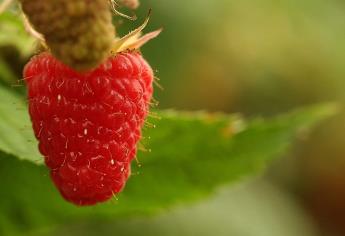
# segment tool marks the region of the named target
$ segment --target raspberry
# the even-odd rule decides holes
[[[39,142],[39,149],[50,171],[52,180],[64,198],[77,205],[91,205],[108,200],[115,194],[122,190],[130,174],[130,163],[136,155],[137,150],[136,145],[141,137],[141,129],[148,113],[149,105],[153,90],[152,86],[153,76],[152,69],[138,51],[123,52],[109,58],[97,68],[87,73],[79,73],[58,61],[47,51],[33,57],[24,69],[24,77],[27,83],[28,91],[29,111],[35,135]]]
[[[45,41],[54,56],[67,65],[78,71],[84,71],[92,69],[96,67],[100,64],[105,61],[109,54],[115,35],[115,30],[112,24],[112,14],[110,10],[110,6],[109,1],[105,0],[35,0],[20,0],[22,5],[22,9],[35,29],[40,33],[44,35]]]

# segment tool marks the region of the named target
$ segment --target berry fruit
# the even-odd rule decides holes
[[[89,72],[79,73],[60,62],[47,51],[33,57],[24,69],[24,77],[27,83],[28,92],[29,110],[35,135],[39,142],[39,148],[51,173],[51,178],[65,199],[77,205],[92,205],[109,199],[122,190],[130,174],[130,163],[136,155],[136,146],[141,136],[141,129],[148,113],[149,105],[153,90],[152,86],[153,76],[152,69],[138,51],[127,51],[111,56],[97,68]]]

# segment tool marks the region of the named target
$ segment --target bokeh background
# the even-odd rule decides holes
[[[163,27],[164,31],[159,37],[145,46],[142,51],[154,68],[164,90],[156,89],[155,98],[160,102],[159,109],[165,109],[221,111],[229,113],[242,113],[247,116],[270,116],[302,106],[327,101],[336,101],[343,105],[345,82],[345,2],[338,0],[241,0],[192,0],[186,1],[156,0],[142,0],[140,9],[135,13],[140,17],[135,23],[116,17],[114,21],[122,35],[141,23],[151,7],[153,11],[147,31]],[[341,236],[345,234],[345,113],[341,113],[335,117],[323,123],[310,135],[303,140],[297,141],[294,149],[282,159],[274,163],[264,175],[237,185],[224,186],[212,197],[201,202],[176,207],[157,216],[106,222],[87,222],[60,228],[54,235],[163,235],[198,235],[273,236],[320,235]],[[2,47],[0,53],[18,75],[27,58],[17,56],[13,48]]]
[[[335,0],[324,1],[320,0],[244,0],[240,1],[228,0],[192,0],[188,1],[144,0],[139,15],[143,16],[149,7],[153,12],[150,29],[164,26],[164,31],[160,37],[143,48],[144,53],[158,71],[157,74],[165,91],[156,90],[156,96],[160,103],[161,108],[239,112],[249,116],[269,116],[301,106],[324,101],[337,101],[343,104],[345,83],[345,30],[345,5],[343,1]],[[225,190],[213,199],[188,209],[181,209],[159,219],[153,219],[151,227],[163,228],[166,235],[173,228],[180,228],[185,235],[326,235],[345,235],[345,114],[340,114],[317,128],[306,140],[298,141],[294,150],[282,160],[277,161],[262,178],[254,180],[248,180],[248,184]],[[170,222],[170,226],[161,226],[164,222]],[[143,222],[139,220],[139,226],[144,227]]]

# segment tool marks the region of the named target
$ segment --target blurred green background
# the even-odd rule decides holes
[[[149,26],[151,30],[163,26],[164,30],[161,36],[143,48],[144,54],[158,71],[164,91],[156,90],[156,96],[160,103],[160,108],[170,108],[235,112],[243,113],[249,116],[257,115],[268,116],[285,111],[298,106],[324,101],[338,101],[343,104],[345,84],[345,2],[337,0],[324,1],[320,0],[244,0],[240,1],[228,0],[196,0],[184,1],[148,0],[143,2],[139,15],[144,16],[148,8],[153,8],[153,16]],[[162,229],[157,235],[175,235],[179,233],[190,235],[345,235],[345,115],[342,113],[320,126],[308,139],[298,142],[295,149],[287,156],[273,165],[267,175],[259,180],[252,181],[245,187],[230,190],[228,196],[220,193],[214,200],[189,209],[180,209],[167,216],[147,222],[138,220],[137,226]],[[178,232],[167,234],[175,226]],[[248,206],[249,210],[237,211]],[[204,217],[210,213],[211,217]]]
[[[187,1],[143,0],[137,14],[141,19],[133,23],[124,19],[114,18],[120,33],[124,34],[141,23],[149,8],[154,9],[147,31],[163,27],[163,33],[141,50],[154,68],[164,90],[156,89],[155,97],[160,103],[159,108],[175,108],[181,110],[200,110],[242,113],[248,116],[269,116],[301,106],[326,101],[337,101],[343,105],[345,82],[345,30],[345,2],[338,0],[281,0],[277,1],[269,0],[191,0]],[[265,175],[231,187],[224,186],[212,197],[201,202],[176,207],[156,216],[105,222],[82,222],[61,227],[52,235],[160,235],[164,236],[179,235],[292,236],[324,235],[337,236],[345,235],[345,113],[341,113],[334,118],[325,122],[306,139],[298,141],[294,149],[282,159],[274,163]],[[15,49],[3,46],[0,50],[3,59],[12,67],[13,73],[20,75],[22,65],[27,61],[27,57],[14,54]],[[42,231],[42,235],[52,234]]]

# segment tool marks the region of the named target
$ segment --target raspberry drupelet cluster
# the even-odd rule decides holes
[[[29,110],[35,134],[39,142],[39,150],[45,158],[45,163],[50,168],[52,180],[66,199],[78,205],[89,205],[107,200],[122,190],[130,174],[130,163],[136,155],[137,149],[136,145],[141,137],[141,130],[149,109],[149,104],[152,94],[153,73],[151,68],[139,52],[125,52],[111,57],[96,69],[88,73],[81,74],[69,68],[57,60],[50,53],[43,53],[32,58],[25,68],[24,73],[28,88]]]

